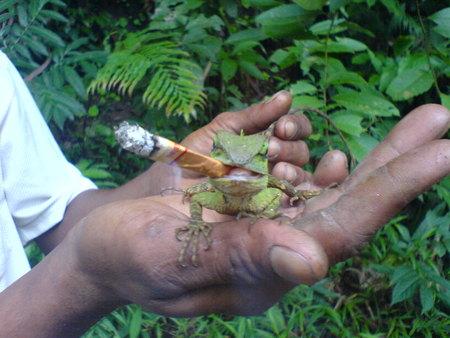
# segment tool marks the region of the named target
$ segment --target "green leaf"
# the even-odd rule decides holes
[[[306,81],[302,80],[301,80],[291,85],[290,90],[292,94],[292,95],[305,94],[313,94],[317,92],[317,88],[313,85]]]
[[[422,284],[420,287],[420,298],[422,309],[422,314],[425,313],[431,309],[434,305],[434,300],[432,291],[426,284]]]
[[[419,278],[420,277],[416,276],[415,277],[406,279],[402,279],[398,281],[394,288],[392,292],[392,296],[391,305],[393,305],[405,300],[411,298],[414,294],[419,285]]]
[[[80,97],[82,98],[86,98],[86,89],[84,85],[83,81],[76,71],[71,67],[67,65],[64,69],[65,78],[66,80]]]
[[[304,95],[300,95],[298,96],[294,96],[293,100],[292,105],[294,108],[299,107],[303,107],[322,108],[323,106],[323,101],[319,99],[315,96]]]
[[[13,17],[12,13],[6,12],[7,13],[0,14],[0,24],[8,20],[12,17]]]
[[[226,82],[233,78],[235,75],[238,68],[238,64],[234,60],[230,59],[227,58],[222,61],[221,66],[221,73],[223,78]]]
[[[361,123],[363,118],[361,116],[352,114],[345,113],[341,113],[337,112],[329,116],[339,129],[343,131],[348,134],[359,137],[364,130],[361,125]]]
[[[0,3],[0,12],[1,12],[9,8],[19,2],[17,1],[19,0],[2,0]]]
[[[263,40],[267,38],[265,34],[259,29],[245,29],[247,30],[242,30],[233,34],[231,34],[225,42],[225,43],[230,44],[234,44],[239,42],[248,41],[259,41]]]
[[[69,21],[66,17],[58,12],[51,10],[42,9],[41,14],[53,20],[65,23],[68,23]]]
[[[255,78],[262,80],[266,79],[265,78],[263,74],[253,62],[249,62],[244,60],[240,60],[239,62],[239,66],[247,73]]]
[[[428,91],[433,84],[433,77],[428,64],[427,57],[424,55],[410,55],[400,61],[396,77],[391,81],[386,90],[386,92],[394,101],[406,100]]]
[[[304,31],[305,28],[316,15],[314,12],[305,10],[301,7],[295,4],[286,4],[267,10],[256,17],[255,22],[261,25],[265,34],[271,37],[289,37],[294,36]]]
[[[363,43],[357,40],[349,38],[344,37],[342,38],[337,37],[335,45],[343,48],[348,52],[354,52],[363,51],[367,49],[367,46]]]
[[[99,109],[97,105],[92,105],[94,106],[90,106],[88,110],[88,116],[91,117],[97,117],[99,114]]]
[[[302,7],[307,10],[318,10],[322,8],[325,4],[327,0],[295,0],[293,1]]]
[[[36,39],[30,38],[29,36],[25,35],[23,38],[23,40],[33,52],[39,55],[40,54],[46,56],[50,55],[45,45],[38,40]]]
[[[346,30],[347,28],[343,26],[338,26],[342,23],[346,21],[343,19],[338,19],[333,22],[332,20],[327,20],[321,21],[313,25],[308,29],[315,35],[322,35],[335,34]]]
[[[440,94],[441,104],[447,108],[449,111],[450,109],[450,95],[445,94],[441,93]]]
[[[349,2],[351,1],[349,0],[330,0],[329,3],[330,11],[333,12],[334,12],[343,7]]]
[[[60,47],[64,47],[65,45],[64,41],[55,33],[41,26],[31,26],[29,30],[41,38],[54,45]]]
[[[17,5],[17,10],[18,20],[21,26],[26,27],[28,24],[28,15],[26,10],[24,6],[20,5],[18,7]]]
[[[408,265],[401,265],[403,266],[396,267],[392,275],[391,280],[391,284],[393,285],[399,282],[399,281],[408,279],[413,277],[416,276],[416,272]]]
[[[449,207],[450,207],[450,175],[449,175],[445,178],[441,181],[441,182],[434,186],[434,188],[441,199],[446,202]]]
[[[267,311],[266,315],[268,318],[271,325],[271,327],[275,334],[280,334],[282,330],[286,327],[286,323],[283,314],[279,308],[279,307],[275,305]]]
[[[356,72],[344,71],[339,71],[337,72],[331,72],[328,76],[326,80],[327,80],[327,84],[337,85],[344,84],[349,84],[353,85],[358,88],[363,88],[368,87],[368,83],[357,73]]]
[[[137,338],[139,335],[141,330],[142,322],[142,311],[141,307],[136,307],[135,311],[133,311],[131,320],[129,328],[129,337],[132,338]]]
[[[437,228],[442,225],[449,224],[450,220],[450,214],[444,215],[446,216],[441,217],[439,208],[435,208],[430,210],[426,213],[425,217],[419,225],[415,231],[413,235],[413,240],[422,240],[426,238],[430,232],[434,231]],[[446,183],[444,179],[441,183]]]
[[[243,54],[251,50],[255,47],[257,46],[261,46],[259,42],[255,41],[242,41],[244,42],[240,42],[235,45],[231,54],[232,56]]]
[[[434,27],[434,31],[447,38],[450,38],[450,7],[447,7],[431,15],[432,16],[428,17],[438,25]]]
[[[389,101],[371,91],[364,90],[360,92],[348,89],[346,90],[341,90],[339,94],[333,96],[333,100],[339,105],[351,111],[357,112],[369,116],[399,116],[399,110]]]
[[[281,68],[279,69],[284,69],[296,63],[297,61],[297,57],[294,52],[290,49],[287,50],[283,49],[278,49],[270,56],[269,60],[270,62],[274,62],[276,64]]]
[[[352,153],[358,161],[362,161],[366,157],[368,153],[376,147],[379,141],[368,135],[363,134],[358,137],[354,136],[350,136],[347,141],[348,141],[349,146]]]
[[[82,171],[83,175],[93,180],[97,180],[108,179],[112,177],[112,175],[107,171],[103,169],[94,167],[90,167],[92,168],[88,168]]]
[[[272,8],[272,7],[280,5],[280,1],[274,0],[246,0],[247,6],[246,4],[247,7],[264,8]]]

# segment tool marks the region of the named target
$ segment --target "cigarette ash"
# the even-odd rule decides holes
[[[142,128],[136,124],[131,124],[125,121],[115,128],[115,136],[121,147],[138,155],[144,157],[149,157],[155,148],[155,141],[153,135],[149,132]]]

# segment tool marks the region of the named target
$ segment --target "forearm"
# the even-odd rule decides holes
[[[67,253],[63,243],[28,273],[14,283],[0,294],[0,337],[61,337],[78,336],[105,314],[113,310],[117,304],[109,303],[105,296],[76,266],[73,255]]]

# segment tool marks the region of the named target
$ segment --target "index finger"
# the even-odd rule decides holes
[[[327,208],[319,210],[305,217],[294,222],[294,226],[308,233],[322,244],[330,260],[336,262],[354,254],[370,237],[377,230],[414,198],[435,183],[450,173],[450,140],[435,140],[408,152],[396,158],[385,165],[377,169],[370,175],[350,188],[333,204]]]
[[[341,184],[340,188],[326,191],[307,205],[307,212],[312,212],[326,207],[330,205],[334,202],[346,191],[357,185],[364,180],[375,170],[381,167],[393,159],[405,153],[426,143],[439,138],[447,131],[450,125],[450,113],[445,107],[435,104],[428,104],[419,107],[413,110],[400,121],[380,144],[368,155],[345,181]]]
[[[447,131],[450,125],[450,112],[443,106],[436,104],[425,104],[413,110],[398,123],[387,136],[361,163],[354,171],[347,181],[343,183],[343,188],[347,188],[353,186],[363,179],[374,170],[382,166],[391,160],[405,153],[410,150],[443,136]]]

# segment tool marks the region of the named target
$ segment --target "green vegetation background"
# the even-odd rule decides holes
[[[449,73],[450,6],[447,1],[349,0],[244,0],[240,1],[224,0],[95,1],[75,0],[2,0],[0,4],[0,47],[15,63],[25,78],[67,157],[101,187],[114,187],[132,178],[147,167],[148,163],[119,150],[111,128],[122,120],[135,120],[158,134],[178,140],[210,120],[221,111],[236,110],[260,100],[282,89],[290,90],[294,97],[294,107],[302,108],[314,124],[314,132],[309,141],[312,167],[329,148],[340,148],[359,161],[381,140],[398,120],[414,107],[429,102],[441,103],[450,108]],[[215,315],[191,319],[175,319],[144,312],[135,305],[119,309],[92,327],[85,337],[157,337],[180,336],[292,337],[403,337],[407,336],[444,337],[450,332],[450,279],[449,263],[450,241],[450,176],[415,201],[380,231],[359,255],[333,267],[327,278],[311,287],[299,286],[261,316],[247,318]],[[27,248],[31,260],[36,263],[41,256],[35,244]],[[334,123],[329,124],[316,114],[317,109],[326,113]]]

